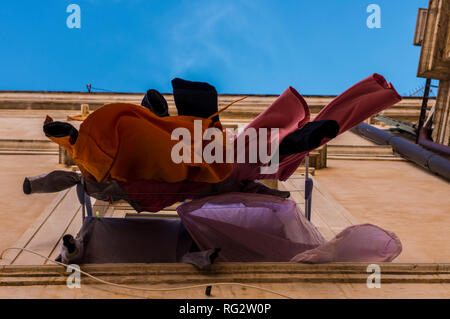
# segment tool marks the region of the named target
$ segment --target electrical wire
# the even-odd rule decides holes
[[[273,290],[257,286],[247,284],[231,282],[218,282],[202,284],[168,288],[154,288],[136,287],[118,284],[106,281],[91,274],[80,269],[79,272],[84,275],[93,279],[101,283],[111,286],[133,290],[147,291],[151,291],[155,292],[160,291],[173,291],[190,289],[203,287],[214,286],[230,286],[234,285],[244,287],[251,288],[267,292],[289,299],[294,299],[287,295],[277,292]],[[0,255],[0,260],[3,259],[3,255],[6,251],[11,250],[18,250],[27,252],[41,257],[53,263],[61,266],[66,268],[71,266],[67,264],[62,263],[49,258],[39,253],[29,249],[21,247],[9,247],[4,249]]]

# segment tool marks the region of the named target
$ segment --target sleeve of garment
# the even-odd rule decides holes
[[[310,111],[305,100],[293,87],[289,87],[263,112],[254,119],[235,140],[234,150],[235,154],[233,165],[233,172],[226,180],[243,180],[264,179],[260,175],[260,169],[263,164],[261,162],[251,163],[249,160],[250,154],[255,152],[259,153],[258,149],[254,149],[255,145],[259,145],[259,140],[263,136],[259,134],[261,128],[266,128],[269,135],[272,128],[278,129],[278,144],[288,135],[299,128],[303,127],[310,119]],[[254,130],[258,139],[256,143],[251,143],[250,130]],[[267,149],[272,153],[276,150],[272,148],[270,138],[267,139]],[[237,158],[239,154],[245,154],[245,162],[240,164]],[[286,156],[280,156],[281,163]],[[240,144],[240,139],[246,143]],[[244,137],[246,133],[248,137]]]
[[[42,193],[47,193],[58,192],[72,187],[77,184],[81,181],[81,175],[78,173],[70,171],[56,170],[49,173],[25,178],[23,184],[23,191],[25,194]]]

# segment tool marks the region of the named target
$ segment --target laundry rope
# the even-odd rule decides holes
[[[79,272],[84,275],[104,284],[120,288],[131,289],[129,290],[152,291],[170,291],[183,290],[203,287],[214,286],[231,286],[233,285],[261,290],[267,292],[289,299],[294,299],[287,295],[277,292],[273,290],[257,286],[247,284],[231,282],[217,282],[202,284],[186,286],[169,288],[154,288],[136,287],[118,284],[104,280],[93,275],[80,269]],[[66,268],[71,266],[67,264],[62,263],[49,258],[39,253],[29,249],[21,247],[9,247],[4,249],[0,255],[0,260],[3,259],[3,255],[6,251],[11,250],[18,250],[27,252],[41,257],[53,263],[61,266]]]
[[[93,89],[106,92],[113,92],[113,93],[117,91],[107,89],[92,87],[91,85],[90,89],[92,90]]]
[[[208,117],[208,119],[212,119],[215,116],[219,114],[224,111],[232,105],[247,98],[249,96],[244,96],[240,98],[233,101],[226,106],[219,110],[219,111]]]

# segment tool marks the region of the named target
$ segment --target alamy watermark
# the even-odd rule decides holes
[[[81,288],[81,277],[80,266],[75,264],[71,264],[67,266],[66,271],[66,272],[71,273],[68,277],[66,281],[66,284],[69,289],[77,288]]]
[[[174,163],[202,163],[203,161],[209,164],[214,163],[261,163],[260,170],[261,174],[273,174],[277,172],[279,161],[279,129],[277,128],[259,128],[258,131],[253,127],[248,128],[235,138],[235,132],[229,129],[224,132],[218,128],[210,127],[202,131],[202,120],[194,120],[194,135],[193,140],[189,129],[181,127],[174,129],[171,135],[171,139],[180,141],[173,146],[171,153],[171,158]],[[204,147],[204,141],[212,141],[208,143]],[[270,153],[268,148],[270,145]]]
[[[377,28],[377,29],[381,28],[381,9],[379,5],[375,4],[371,4],[366,8],[367,13],[371,13],[368,17],[366,21],[366,24],[369,29],[372,29]]]
[[[375,264],[369,264],[366,270],[369,273],[371,273],[368,277],[366,282],[367,288],[371,289],[376,288],[381,288],[381,268],[379,265]]]
[[[81,9],[79,5],[77,4],[71,4],[67,6],[66,11],[66,12],[71,14],[66,18],[66,24],[69,29],[77,28],[77,29],[81,28]]]

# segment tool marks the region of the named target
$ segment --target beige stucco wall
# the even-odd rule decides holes
[[[0,221],[0,251],[7,247],[14,245],[22,235],[33,223],[55,196],[55,194],[43,194],[27,195],[23,194],[22,185],[24,177],[46,173],[61,167],[58,163],[58,157],[55,155],[0,155]]]
[[[395,262],[450,262],[450,183],[428,172],[409,162],[397,161],[369,161],[347,160],[332,160],[328,159],[328,168],[316,171],[315,178],[353,215],[362,223],[371,223],[395,232],[401,240],[403,245],[403,251]]]

